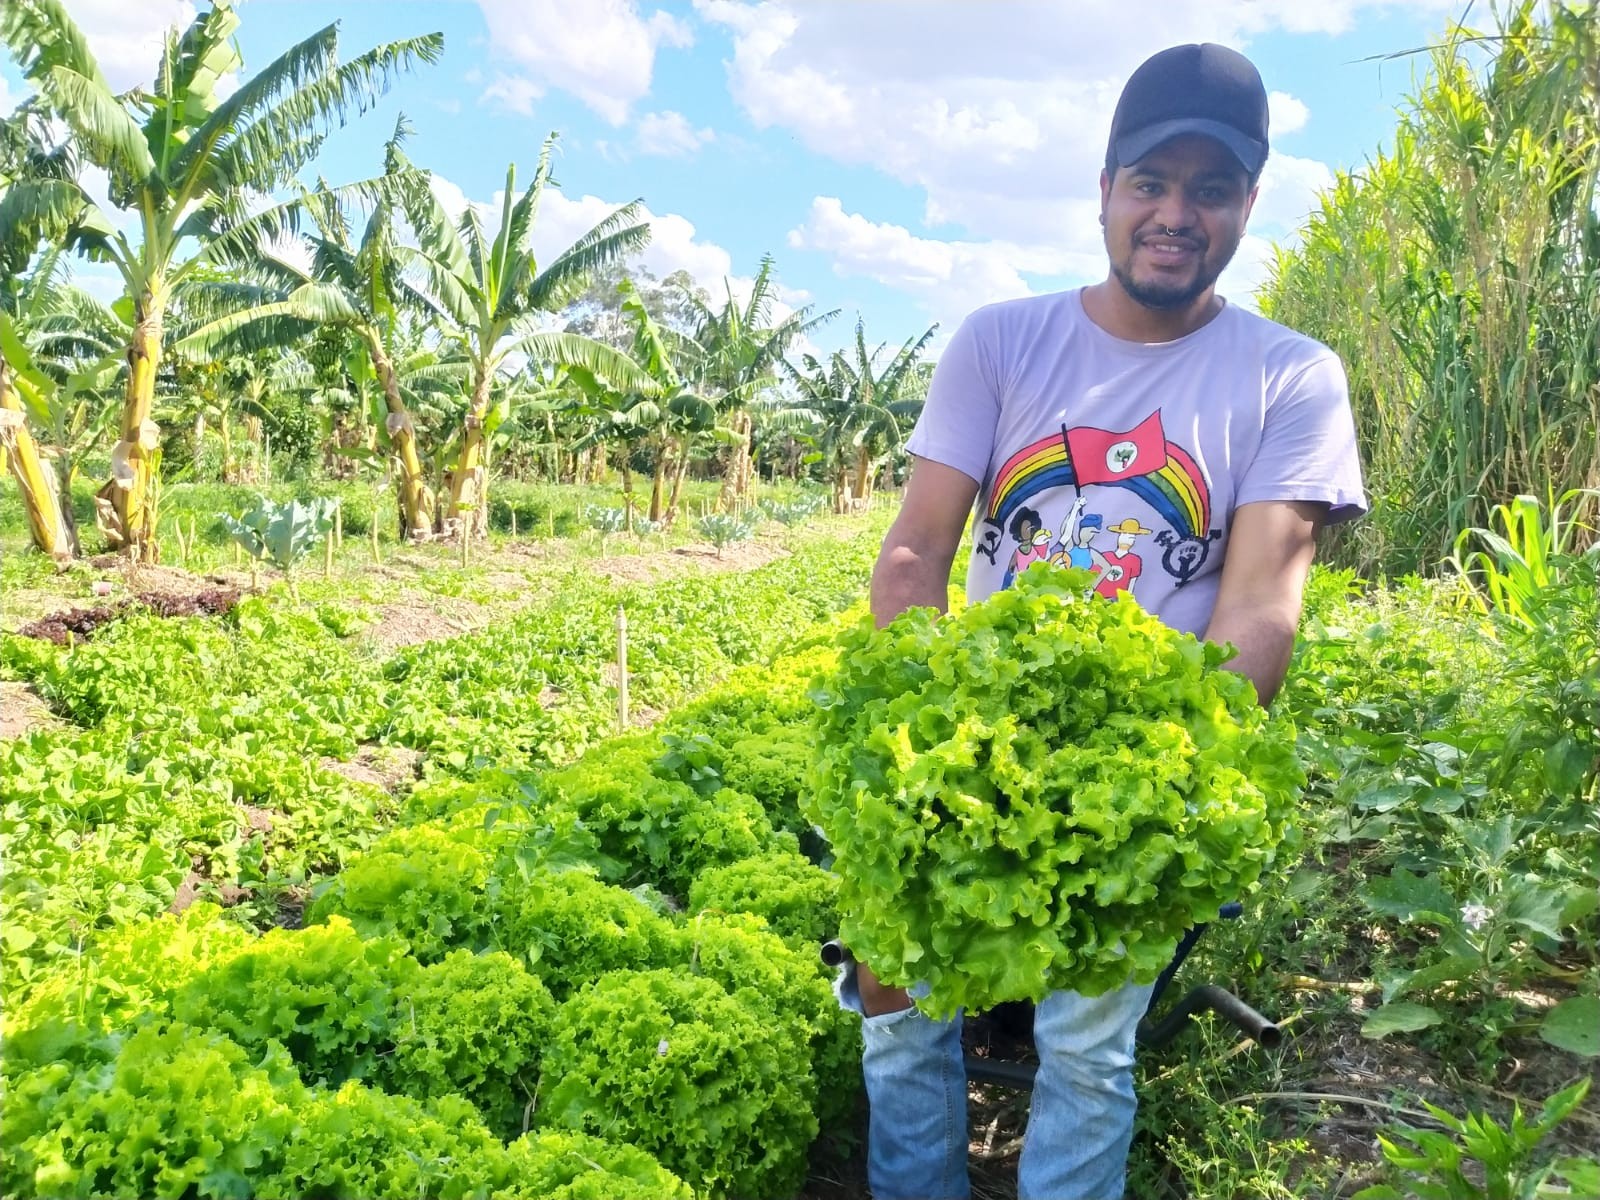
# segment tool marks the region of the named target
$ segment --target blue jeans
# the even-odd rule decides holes
[[[1040,1058],[1018,1175],[1018,1200],[1121,1200],[1136,1105],[1132,1077],[1136,1026],[1147,1007],[1152,985],[1130,985],[1094,999],[1065,991],[1052,993],[1037,1006],[1034,1041]],[[965,1200],[969,1195],[966,1079],[961,1044],[961,1017],[937,1022],[912,1009],[863,1018],[864,1072],[869,1101],[868,1179],[874,1200]],[[862,1012],[853,966],[839,982],[840,998],[847,1008]]]

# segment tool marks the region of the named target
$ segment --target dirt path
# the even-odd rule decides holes
[[[22,737],[36,730],[61,727],[64,722],[54,714],[28,683],[0,681],[0,739]]]
[[[697,542],[630,553],[601,554],[595,538],[510,542],[480,553],[465,572],[458,569],[455,552],[442,545],[393,550],[380,565],[366,561],[352,545],[336,565],[332,592],[323,601],[364,609],[372,618],[354,634],[356,642],[381,658],[407,647],[475,632],[502,616],[550,597],[574,569],[624,585],[648,585],[688,575],[751,571],[789,555],[793,545],[820,537],[846,539],[857,535],[868,523],[855,517],[818,519],[801,530],[777,529],[718,551],[711,543]],[[121,615],[134,600],[168,615],[221,611],[252,588],[249,571],[224,566],[201,574],[168,565],[133,568],[117,555],[102,555],[76,563],[56,579],[57,587],[12,592],[0,614],[0,628],[37,636],[92,636],[94,628]],[[262,591],[281,588],[276,572],[263,570],[255,581]],[[612,545],[631,545],[618,535]]]

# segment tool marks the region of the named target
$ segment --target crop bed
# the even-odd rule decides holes
[[[352,644],[341,612],[248,598],[225,617],[169,619],[133,612],[66,646],[8,635],[0,644],[0,673],[29,682],[70,725],[0,745],[5,851],[5,1082],[0,1191],[21,1196],[787,1197],[806,1187],[819,1135],[859,1129],[858,1028],[836,1004],[814,947],[838,925],[837,884],[799,802],[815,751],[812,682],[828,668],[877,544],[870,536],[815,545],[744,575],[659,581],[632,589],[573,574],[552,599],[473,635],[371,659]],[[1596,1000],[1596,781],[1594,583],[1573,583],[1547,629],[1518,632],[1461,609],[1456,594],[1424,584],[1370,592],[1337,573],[1319,573],[1281,712],[1299,726],[1299,755],[1311,779],[1301,817],[1305,857],[1276,867],[1243,921],[1208,936],[1199,969],[1297,1027],[1290,1051],[1240,1056],[1208,1031],[1148,1062],[1130,1185],[1138,1195],[1341,1195],[1378,1176],[1370,1134],[1415,1096],[1456,1105],[1468,1087],[1539,1101],[1595,1061],[1584,1031]],[[1341,1139],[1325,1071],[1354,1045],[1415,1072],[1338,1085],[1345,1100],[1371,1095],[1360,1137]],[[612,737],[612,615],[627,605],[635,698],[669,714],[651,727]],[[1021,1112],[979,1097],[977,1190],[995,1196]],[[420,778],[396,795],[323,766],[380,750],[413,754]],[[1576,1142],[1596,1116],[1592,1097],[1563,1127]]]

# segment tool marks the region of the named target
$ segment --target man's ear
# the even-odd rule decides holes
[[[1112,180],[1111,172],[1103,168],[1100,177],[1101,223],[1104,224],[1106,208],[1108,204]],[[1251,199],[1253,200],[1253,193]]]
[[[1243,224],[1247,224],[1260,190],[1259,183],[1251,188],[1247,196],[1244,215],[1244,220]]]

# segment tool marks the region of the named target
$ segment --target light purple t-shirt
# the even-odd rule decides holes
[[[1197,331],[1172,342],[1148,344],[1120,340],[1094,323],[1083,309],[1081,289],[989,305],[972,313],[956,332],[936,368],[925,408],[907,445],[911,453],[958,469],[980,483],[967,592],[974,602],[1011,583],[1016,573],[1042,557],[1084,567],[1097,573],[1096,591],[1111,596],[1126,589],[1149,612],[1176,629],[1202,635],[1211,618],[1234,511],[1239,505],[1276,499],[1326,503],[1329,523],[1350,519],[1367,510],[1344,372],[1335,352],[1308,337],[1230,304]]]

